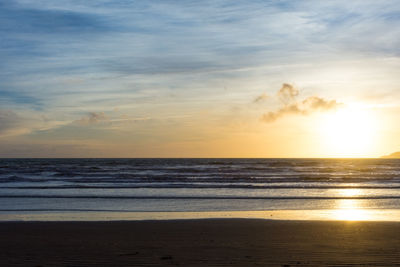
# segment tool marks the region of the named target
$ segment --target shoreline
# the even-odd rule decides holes
[[[183,220],[133,221],[76,222],[0,222],[0,266],[22,265],[35,266],[89,266],[93,265],[108,266],[140,266],[144,265],[167,266],[251,266],[255,265],[290,266],[329,266],[336,265],[391,266],[400,264],[400,227],[400,222],[360,222],[338,221],[291,221],[256,219],[189,219]]]
[[[135,221],[158,220],[179,220],[202,219],[251,219],[301,221],[375,221],[400,222],[400,209],[371,209],[353,208],[348,208],[339,209],[301,210],[269,210],[247,211],[200,211],[196,212],[184,211],[167,211],[163,212],[149,211],[145,212],[141,211],[132,212],[122,211],[47,211],[6,211],[0,212],[0,222],[34,221],[47,222],[71,222],[75,221],[80,222],[88,221],[92,222],[111,221]]]

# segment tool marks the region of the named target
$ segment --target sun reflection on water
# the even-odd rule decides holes
[[[345,189],[340,189],[339,194],[343,197],[355,197],[360,196],[364,193],[362,189],[356,188],[347,188]]]
[[[355,199],[339,199],[335,204],[334,210],[332,215],[334,219],[339,220],[357,221],[360,220],[369,220],[371,215],[364,208],[359,200]],[[341,189],[338,194],[342,197],[348,198],[362,196],[364,192],[362,189],[356,188],[349,188],[345,189]]]

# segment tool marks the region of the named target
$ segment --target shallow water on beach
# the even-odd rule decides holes
[[[70,218],[70,220],[112,220],[127,218],[136,219],[165,217],[176,214],[170,218],[185,218],[190,214],[201,214],[202,217],[232,214],[228,216],[243,216],[244,212],[253,212],[251,216],[276,219],[312,219],[367,220],[400,220],[400,160],[392,159],[0,159],[0,220],[49,220]]]

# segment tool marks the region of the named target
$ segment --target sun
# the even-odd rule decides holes
[[[372,151],[376,142],[377,124],[376,118],[372,112],[367,109],[359,107],[347,107],[325,115],[323,120],[321,129],[323,141],[326,147],[326,152],[333,157],[367,157],[372,154]]]

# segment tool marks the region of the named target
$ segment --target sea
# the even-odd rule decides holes
[[[400,159],[220,159],[216,158],[204,159],[149,159],[0,159],[0,221],[46,221],[59,220],[63,221],[183,219],[202,218],[249,218],[309,220],[355,220],[400,221]]]

